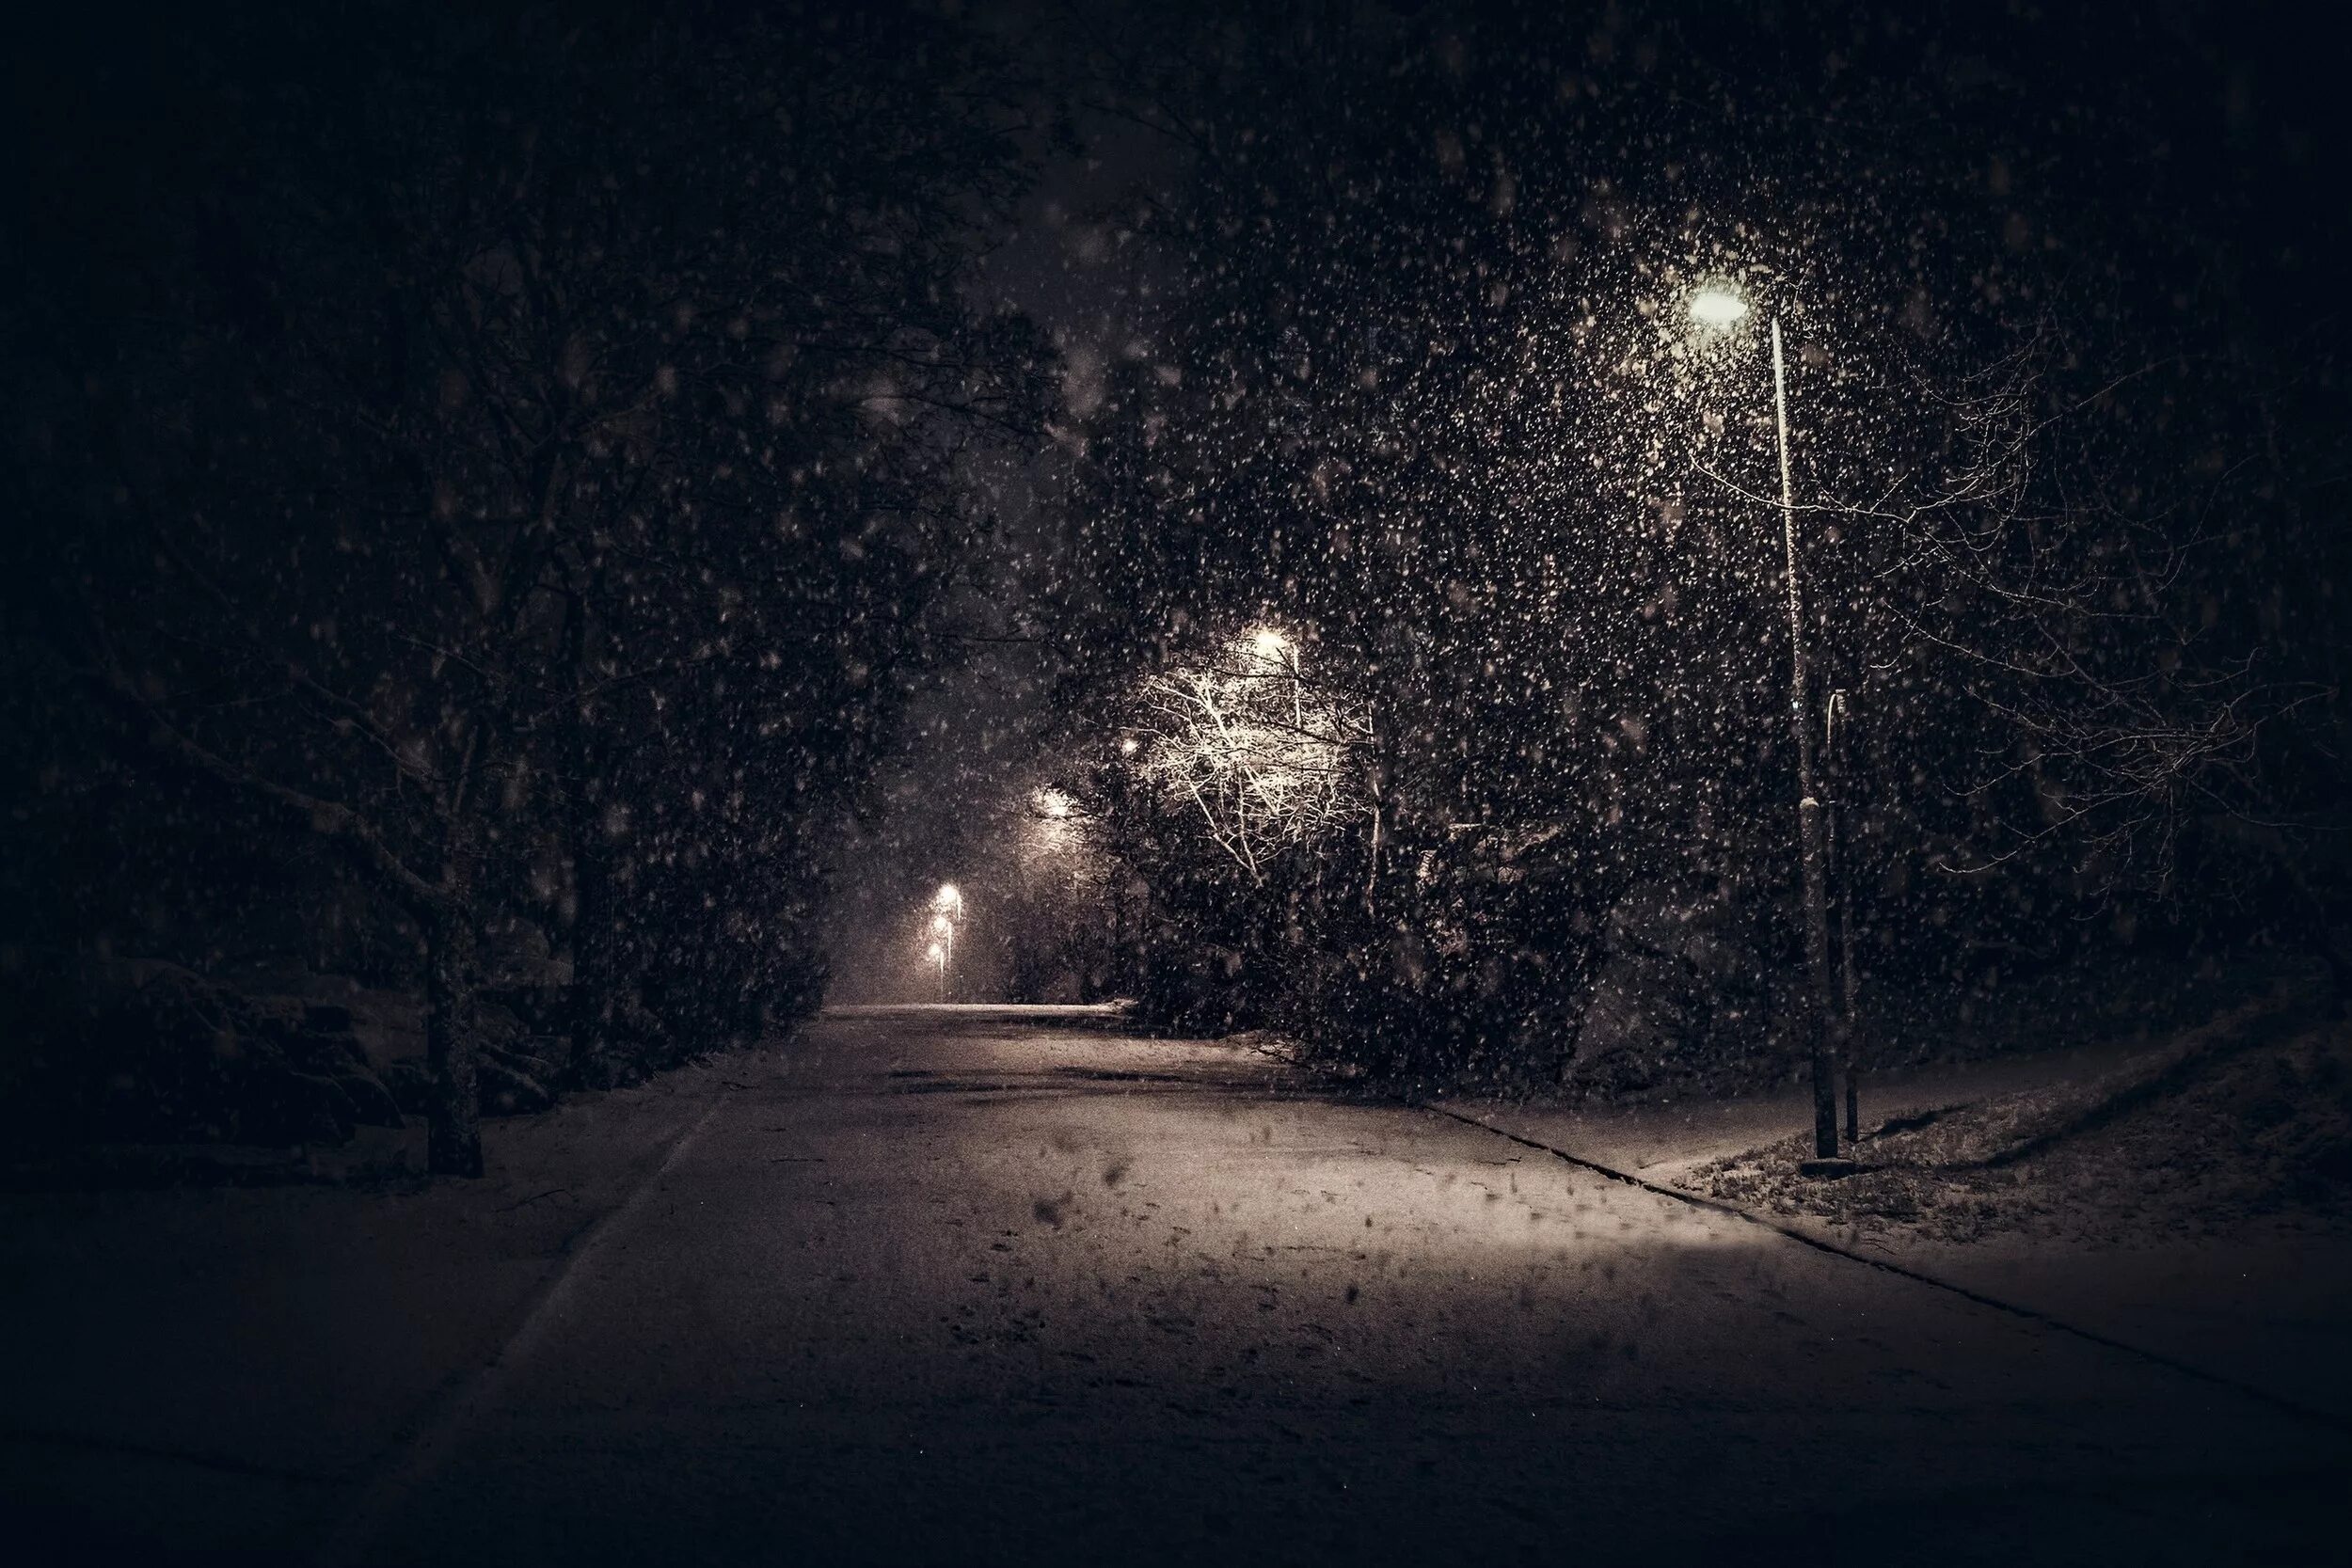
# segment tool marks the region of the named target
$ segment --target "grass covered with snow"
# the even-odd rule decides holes
[[[2341,1228],[2352,1222],[2352,1027],[2279,997],[2243,1005],[2106,1074],[1897,1116],[1864,1136],[1850,1153],[1871,1169],[1834,1180],[1802,1176],[1797,1163],[1812,1152],[1809,1132],[1691,1169],[1680,1184],[1756,1210],[1869,1228],[1899,1227],[1922,1239],[1959,1243],[2014,1234],[2125,1246],[2237,1230],[2254,1223]]]

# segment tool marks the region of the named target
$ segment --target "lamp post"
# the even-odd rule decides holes
[[[1809,715],[1808,674],[1803,612],[1802,585],[1794,511],[1782,332],[1776,314],[1769,323],[1786,563],[1786,595],[1790,641],[1790,717],[1797,751],[1798,820],[1803,889],[1805,960],[1812,1005],[1806,1025],[1813,1091],[1817,1158],[1834,1159],[1839,1151],[1832,1033],[1836,1017],[1831,972],[1824,808],[1818,790],[1814,736]],[[1703,327],[1727,331],[1749,314],[1748,303],[1727,288],[1713,285],[1698,291],[1690,301],[1691,317]]]
[[[946,999],[946,985],[947,970],[951,962],[955,935],[955,924],[945,911],[933,915],[930,927],[932,937],[931,949],[940,972],[940,990],[942,1002]]]

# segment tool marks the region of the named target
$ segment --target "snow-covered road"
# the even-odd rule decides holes
[[[40,1243],[55,1291],[18,1281],[9,1350],[46,1437],[11,1440],[11,1480],[72,1490],[37,1512],[51,1530],[98,1508],[87,1544],[235,1542],[240,1561],[275,1552],[359,1562],[1505,1561],[1524,1555],[1609,1560],[2217,1561],[2269,1545],[2294,1560],[2331,1519],[2348,1452],[2342,1435],[2257,1401],[1587,1170],[1442,1115],[1318,1093],[1268,1055],[1228,1046],[1122,1037],[1104,1015],[925,1008],[828,1017],[787,1051],[743,1055],[523,1128],[504,1157],[513,1192],[443,1186],[425,1196],[153,1195],[113,1207],[56,1198],[76,1220]],[[95,1298],[90,1250],[135,1212],[154,1279],[131,1279],[90,1334],[40,1303]],[[262,1229],[335,1214],[333,1254],[269,1263]],[[198,1327],[295,1299],[319,1302],[261,1336]],[[187,1227],[235,1221],[246,1241],[207,1275]],[[382,1302],[369,1338],[305,1334]],[[173,1334],[217,1354],[147,1353]]]
[[[1310,1094],[1261,1056],[1205,1044],[1117,1037],[1088,1018],[925,1009],[830,1019],[757,1086],[735,1091],[567,1281],[562,1302],[481,1408],[386,1497],[366,1554],[384,1560],[631,1561],[678,1555],[749,1561],[1449,1560],[1532,1553],[1689,1561],[1708,1537],[1802,1555],[1826,1543],[1883,1561],[1891,1537],[1967,1560],[2212,1560],[2255,1540],[2292,1541],[2344,1473],[2336,1440],[2250,1402],[1671,1199],[1624,1187],[1439,1116]],[[1805,1521],[1828,1511],[1857,1515],[1827,1531]]]

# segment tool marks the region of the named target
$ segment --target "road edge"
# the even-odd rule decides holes
[[[642,1208],[677,1160],[696,1140],[726,1101],[722,1091],[670,1139],[621,1201],[581,1228],[533,1291],[513,1328],[489,1359],[453,1377],[414,1433],[377,1462],[358,1500],[309,1558],[317,1568],[348,1568],[362,1561],[380,1529],[405,1498],[437,1471],[451,1449],[476,1418],[499,1401],[510,1377],[528,1359],[548,1323],[560,1312],[585,1263]]]
[[[2352,1419],[2174,1357],[1919,1270],[1850,1249],[1823,1236],[1745,1206],[1650,1180],[1432,1102],[1407,1100],[1409,1107],[1474,1128],[1519,1146],[1549,1154],[1572,1165],[1671,1200],[1742,1220],[1820,1252],[1933,1288],[1991,1309],[2035,1323],[2255,1401],[2340,1435],[2352,1435]]]

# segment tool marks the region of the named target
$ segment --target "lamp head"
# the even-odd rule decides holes
[[[1750,308],[1746,301],[1725,285],[1710,285],[1701,289],[1691,297],[1690,306],[1691,317],[1702,326],[1718,329],[1728,329],[1749,314]]]

